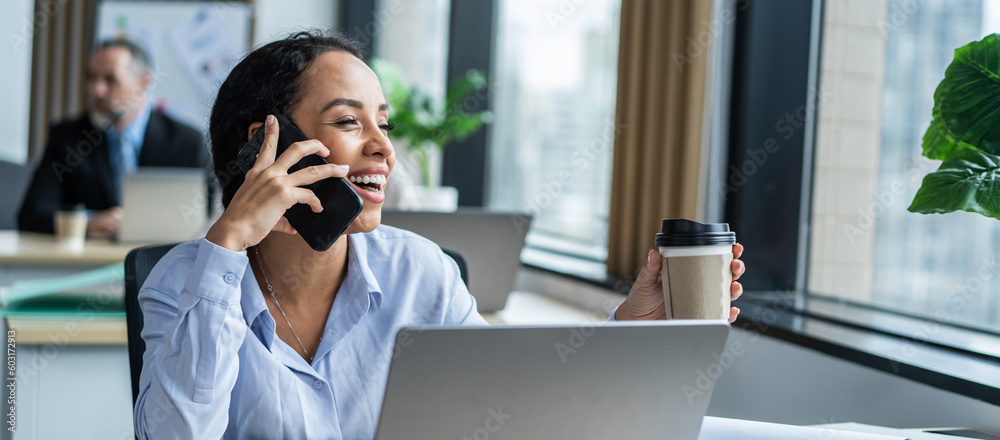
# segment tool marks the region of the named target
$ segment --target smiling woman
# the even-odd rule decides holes
[[[384,184],[395,163],[385,100],[378,82],[352,41],[336,36],[301,33],[257,49],[235,67],[220,89],[210,120],[214,164],[226,210],[202,240],[177,246],[157,264],[139,295],[145,323],[142,334],[146,347],[135,414],[136,432],[143,438],[372,438],[396,330],[408,324],[485,324],[454,263],[435,244],[414,234],[389,227],[379,227]],[[327,251],[314,252],[283,217],[287,209],[301,202],[317,213],[325,208],[315,194],[302,186],[330,177],[347,179],[363,200],[362,212]],[[308,140],[293,143],[281,155],[276,155],[279,129],[273,114],[285,114]],[[253,167],[244,174],[235,164],[240,148],[259,129],[264,129],[264,141]],[[308,155],[318,155],[330,162],[289,173],[289,167]]]
[[[134,414],[135,428],[141,438],[373,438],[396,334],[402,327],[424,324],[485,325],[455,263],[435,243],[407,231],[380,225],[384,185],[396,161],[387,133],[392,127],[380,83],[352,42],[341,37],[301,33],[259,48],[236,66],[221,87],[209,122],[215,166],[226,210],[202,240],[178,245],[153,268],[138,296],[144,320],[142,335],[146,345]],[[327,251],[315,252],[295,231],[284,216],[287,209],[302,203],[317,213],[325,209],[317,195],[303,186],[328,178],[345,178],[363,198],[363,210]],[[664,319],[663,301],[657,257],[644,269],[624,305],[617,312],[617,319]],[[262,128],[265,136],[255,163],[245,174],[236,166],[241,146]],[[296,142],[277,155],[279,125],[274,114],[286,115],[308,140]],[[290,167],[311,154],[330,162],[289,172]],[[742,262],[733,264],[734,280],[743,272]],[[733,299],[743,290],[733,283]]]

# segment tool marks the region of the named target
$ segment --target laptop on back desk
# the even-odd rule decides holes
[[[206,182],[205,172],[198,168],[144,167],[138,169],[135,173],[126,175],[123,200],[123,220],[118,239],[122,242],[148,243],[155,242],[178,242],[196,239],[203,232],[207,219]]]
[[[507,298],[514,287],[517,271],[520,266],[520,256],[532,217],[522,214],[495,212],[464,208],[454,212],[398,211],[383,210],[382,223],[417,233],[445,248],[458,251],[469,265],[469,291],[476,298],[478,310],[482,313],[493,312],[504,308]]]

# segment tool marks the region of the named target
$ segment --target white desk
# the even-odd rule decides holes
[[[846,440],[960,440],[968,437],[962,437],[927,433],[917,429],[899,429],[853,423],[847,423],[805,426],[798,426],[705,416],[699,440],[792,440],[811,439]]]
[[[88,240],[82,250],[71,250],[61,246],[52,235],[5,230],[0,232],[0,286],[8,286],[16,281],[69,275],[112,264],[121,264],[128,252],[143,243],[118,243],[106,240]],[[67,322],[55,320],[49,325],[33,325],[29,328],[16,328],[18,342],[25,345],[41,345],[66,339],[71,344],[125,344],[127,340],[124,321],[97,325],[93,323],[77,323],[86,328],[82,331],[66,330]],[[123,295],[120,286],[114,286],[114,295]]]
[[[53,327],[19,331],[16,338],[17,380],[17,428],[13,439],[98,438],[131,438],[131,395],[125,327],[122,321],[118,330],[100,334],[84,332],[65,332],[63,324],[56,322]],[[82,251],[72,251],[61,247],[52,235],[2,230],[0,234],[0,286],[8,286],[15,281],[67,275],[123,261],[130,250],[142,244],[136,243],[124,244],[99,240],[87,241]],[[0,438],[11,438],[7,430]]]
[[[105,240],[88,240],[82,251],[74,251],[61,247],[54,236],[44,234],[21,232],[9,230],[0,230],[0,286],[8,286],[15,281],[23,279],[37,279],[46,277],[66,275],[123,261],[130,250],[144,244],[140,243],[118,243]]]

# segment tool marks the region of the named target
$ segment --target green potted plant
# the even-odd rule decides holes
[[[379,78],[389,106],[390,119],[396,126],[389,136],[397,143],[403,145],[405,150],[417,163],[423,185],[415,188],[421,209],[434,210],[454,210],[457,206],[457,190],[452,187],[442,187],[437,184],[439,177],[434,174],[434,161],[439,160],[442,152],[453,141],[462,141],[482,127],[492,117],[488,111],[467,112],[465,100],[473,93],[485,88],[488,81],[480,71],[472,70],[453,82],[442,99],[434,97],[409,84],[399,68],[386,60],[372,59],[371,66]]]
[[[954,57],[934,95],[933,119],[923,138],[923,156],[943,161],[939,169],[925,177],[908,210],[924,214],[969,211],[1000,220],[1000,35],[992,34],[979,41],[973,42],[956,50]]]

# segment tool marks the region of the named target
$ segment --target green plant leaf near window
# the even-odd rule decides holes
[[[933,119],[923,138],[923,156],[944,161],[938,170],[927,175],[908,210],[924,214],[966,211],[1000,219],[1000,35],[992,34],[979,41],[971,43],[956,50],[954,59],[934,93]]]
[[[942,164],[938,170],[926,176],[909,209],[913,212],[928,213],[945,213],[962,210],[1000,219],[1000,157],[986,153],[974,148],[965,148],[953,152]]]

